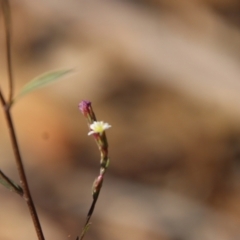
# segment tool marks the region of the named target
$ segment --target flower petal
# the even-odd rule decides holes
[[[90,135],[94,133],[97,133],[102,134],[103,132],[111,127],[112,126],[107,123],[102,122],[104,121],[95,121],[90,125],[90,129],[93,130],[89,132],[88,135]]]

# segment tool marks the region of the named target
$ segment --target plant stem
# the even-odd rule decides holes
[[[8,0],[1,0],[2,10],[4,18],[5,35],[6,47],[6,54],[7,64],[7,68],[9,83],[9,97],[8,99],[9,103],[12,99],[13,95],[13,75],[12,66],[11,61],[12,63],[11,56],[11,30],[12,32],[11,25],[11,14],[9,2]]]
[[[10,110],[10,105],[7,104],[0,88],[0,100],[2,104],[4,111],[4,113],[7,123],[13,149],[17,167],[20,179],[20,181],[24,194],[23,192],[23,197],[25,200],[27,204],[37,235],[39,240],[43,240],[45,239],[43,233],[38,216],[36,210],[34,203],[32,199],[27,180],[23,164],[17,140]]]
[[[15,184],[9,179],[7,175],[5,175],[0,169],[0,174],[1,178],[5,180],[5,181],[8,185],[7,188],[9,188],[13,191],[20,195],[22,198],[23,194],[23,191],[21,187],[16,184]]]
[[[0,87],[0,100],[3,107],[4,113],[7,123],[11,141],[15,158],[16,163],[21,185],[23,190],[23,197],[27,204],[37,235],[39,240],[45,240],[36,209],[32,198],[28,184],[27,178],[25,172],[22,159],[19,148],[16,135],[14,126],[11,114],[11,105],[13,94],[13,73],[12,69],[11,50],[11,18],[9,0],[1,0],[2,11],[4,18],[4,23],[6,38],[6,50],[7,68],[9,84],[9,97],[7,102]]]
[[[11,140],[15,158],[18,171],[20,179],[20,182],[24,192],[23,197],[25,200],[28,206],[29,211],[32,218],[33,223],[39,240],[43,240],[45,239],[43,233],[40,223],[32,197],[30,191],[24,168],[23,163],[19,149],[14,127],[10,110],[8,106],[5,106],[4,110],[7,123]]]
[[[5,106],[6,104],[6,102],[2,92],[1,87],[0,88],[0,99],[2,106]]]

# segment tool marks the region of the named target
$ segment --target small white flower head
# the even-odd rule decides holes
[[[109,124],[102,121],[94,121],[90,126],[91,131],[87,134],[90,135],[97,133],[102,134],[103,132],[111,127],[111,125],[109,125]]]

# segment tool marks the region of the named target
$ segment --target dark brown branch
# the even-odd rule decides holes
[[[18,171],[20,178],[22,188],[24,193],[22,195],[26,202],[27,202],[28,208],[30,212],[34,226],[39,240],[43,240],[45,239],[43,233],[38,216],[36,210],[34,203],[32,199],[24,169],[22,159],[20,153],[18,144],[12,119],[9,106],[6,102],[2,92],[0,88],[0,100],[4,110],[4,115],[5,115],[9,131],[12,144],[15,158]]]
[[[1,2],[2,10],[4,18],[4,24],[6,36],[6,50],[7,66],[9,85],[9,95],[8,102],[4,97],[2,92],[0,88],[0,99],[2,106],[4,110],[4,114],[7,122],[9,132],[14,153],[16,163],[21,185],[23,190],[23,197],[27,204],[37,235],[39,240],[45,240],[43,233],[40,223],[32,197],[30,191],[23,164],[17,140],[13,122],[11,114],[11,104],[13,93],[13,76],[11,56],[11,18],[9,0],[0,0]]]
[[[23,197],[25,200],[28,206],[35,228],[39,240],[43,240],[45,239],[43,233],[38,216],[36,210],[34,203],[32,199],[27,180],[23,164],[17,140],[13,123],[9,107],[5,105],[5,115],[9,131],[13,149],[17,167],[20,178],[21,184],[22,187],[24,192]]]
[[[3,93],[1,89],[1,86],[0,89],[0,100],[3,107],[4,105],[5,107],[6,103]]]
[[[5,38],[6,44],[6,52],[7,66],[7,70],[9,82],[9,96],[8,101],[11,102],[13,95],[13,75],[12,66],[11,61],[12,63],[11,54],[11,31],[12,33],[11,25],[12,27],[11,20],[11,14],[9,2],[8,0],[1,0],[2,10],[4,18],[5,35],[6,39]]]
[[[8,185],[8,189],[9,188],[13,191],[20,195],[21,196],[23,196],[23,191],[21,187],[16,184],[10,179],[9,179],[7,175],[5,175],[0,169],[0,174],[1,178],[5,180],[5,181]]]

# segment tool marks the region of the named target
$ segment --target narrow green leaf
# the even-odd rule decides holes
[[[8,189],[17,193],[22,196],[23,195],[23,191],[21,187],[17,184],[15,183],[0,170],[0,184],[1,184]]]
[[[73,70],[57,70],[59,71],[48,72],[41,75],[35,78],[24,86],[20,92],[16,95],[12,101],[12,103],[16,102],[16,98],[17,99],[33,91],[43,87],[57,80],[71,72]]]

